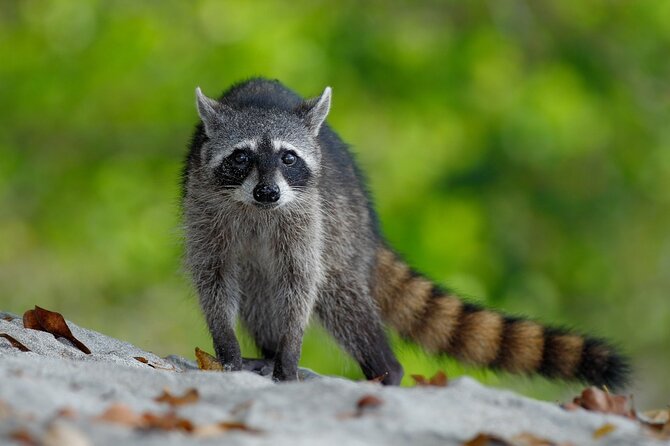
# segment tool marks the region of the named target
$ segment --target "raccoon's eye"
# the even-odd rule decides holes
[[[296,155],[292,152],[287,152],[283,154],[282,158],[282,162],[287,165],[291,165],[295,163],[297,159]]]
[[[244,151],[242,150],[238,150],[233,153],[232,158],[235,164],[242,166],[248,163],[249,159],[249,158],[248,154]]]

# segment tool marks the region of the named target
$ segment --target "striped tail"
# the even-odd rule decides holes
[[[419,344],[430,353],[448,355],[466,363],[522,374],[538,373],[548,378],[585,381],[598,386],[605,385],[611,388],[620,388],[626,384],[630,370],[628,360],[619,353],[616,348],[604,340],[586,336],[565,329],[548,327],[533,321],[509,316],[466,302],[447,292],[412,270],[395,254],[387,248],[380,248],[378,252],[374,292],[376,301],[381,311],[383,319],[403,337]]]

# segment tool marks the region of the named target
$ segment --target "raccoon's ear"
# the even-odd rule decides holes
[[[223,123],[223,119],[222,112],[229,107],[227,107],[219,102],[204,95],[199,86],[196,89],[196,102],[198,113],[204,125],[206,133],[209,137],[214,129],[215,129]]]
[[[331,87],[326,87],[323,93],[318,97],[307,100],[299,107],[299,112],[312,132],[314,136],[318,135],[319,131],[329,112],[330,108],[332,91]]]

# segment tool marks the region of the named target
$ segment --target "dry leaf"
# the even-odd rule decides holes
[[[199,400],[199,394],[196,388],[189,388],[184,394],[180,396],[176,396],[171,394],[168,389],[164,389],[163,393],[159,396],[154,399],[157,403],[158,402],[166,403],[172,406],[177,406],[189,404],[193,404]]]
[[[410,375],[415,381],[417,386],[430,386],[445,387],[448,383],[448,379],[446,373],[443,371],[438,371],[432,378],[428,379],[421,375]]]
[[[573,404],[591,411],[620,415],[632,419],[636,418],[635,412],[631,406],[629,397],[621,395],[613,395],[606,392],[595,387],[591,386],[583,391],[581,395],[573,400]]]
[[[499,437],[487,434],[481,433],[469,440],[464,443],[463,442],[463,446],[514,446],[513,444]]]
[[[134,413],[130,407],[119,403],[116,403],[111,405],[99,416],[94,419],[96,420],[119,424],[130,427],[141,427],[141,420],[139,416]]]
[[[197,347],[195,349],[195,354],[197,362],[199,369],[204,370],[224,371],[223,365],[218,362],[215,357]]]
[[[45,331],[42,327],[37,318],[34,310],[27,310],[23,316],[23,322],[24,328],[32,329],[36,330]]]
[[[358,400],[357,405],[357,409],[362,410],[367,408],[371,408],[380,406],[383,404],[383,400],[378,397],[374,395],[368,394],[370,395],[365,395]]]
[[[133,358],[142,363],[147,365],[152,368],[157,369],[172,371],[175,371],[176,369],[174,366],[170,365],[169,367],[165,367],[150,363],[149,360],[143,357],[137,356],[139,357],[133,357]]]
[[[13,346],[23,352],[29,352],[32,351],[20,342],[8,334],[2,333],[0,333],[0,337],[7,339],[10,343]]]
[[[172,430],[180,430],[188,432],[193,432],[194,427],[191,421],[187,419],[178,417],[176,413],[172,411],[164,414],[157,414],[150,412],[143,413],[141,417],[141,427],[147,429]]]
[[[54,312],[35,306],[35,310],[29,310],[25,312],[23,317],[24,327],[48,332],[57,337],[65,338],[81,351],[89,355],[91,352],[82,342],[75,338],[68,326],[64,318],[60,313]]]
[[[513,437],[512,441],[515,446],[559,446],[558,444],[550,440],[544,438],[538,437],[533,434],[529,433],[522,433]]]
[[[637,414],[638,421],[645,425],[658,430],[662,430],[667,424],[670,431],[670,409],[660,409],[658,410],[652,410],[646,411],[642,413]]]
[[[606,423],[594,431],[593,436],[594,439],[599,439],[611,433],[616,430],[616,426],[610,423]]]
[[[13,440],[20,444],[28,446],[37,446],[39,443],[27,429],[21,428],[10,432],[8,437]]]
[[[13,321],[15,318],[11,316],[7,315],[2,318],[2,319],[6,321]]]
[[[381,384],[388,374],[388,372],[385,372],[385,373],[376,377],[367,380],[367,382]]]

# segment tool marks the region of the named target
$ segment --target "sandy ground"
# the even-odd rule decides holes
[[[31,351],[22,351],[0,336],[0,444],[84,445],[154,445],[210,444],[253,445],[460,445],[481,433],[491,434],[523,445],[523,435],[528,434],[560,444],[589,445],[651,445],[670,444],[651,439],[636,423],[618,416],[597,414],[582,410],[566,411],[554,404],[530,399],[505,391],[488,388],[469,378],[454,379],[445,387],[386,388],[379,384],[308,375],[302,382],[276,384],[267,378],[248,372],[228,373],[196,370],[192,362],[173,357],[164,359],[124,342],[67,322],[75,337],[92,351],[86,355],[68,341],[45,332],[24,328],[21,319],[7,313],[0,313],[0,334],[8,334]],[[192,398],[177,399],[171,404],[155,400],[166,391],[177,397],[190,393]],[[606,435],[595,438],[594,433],[608,423]]]

